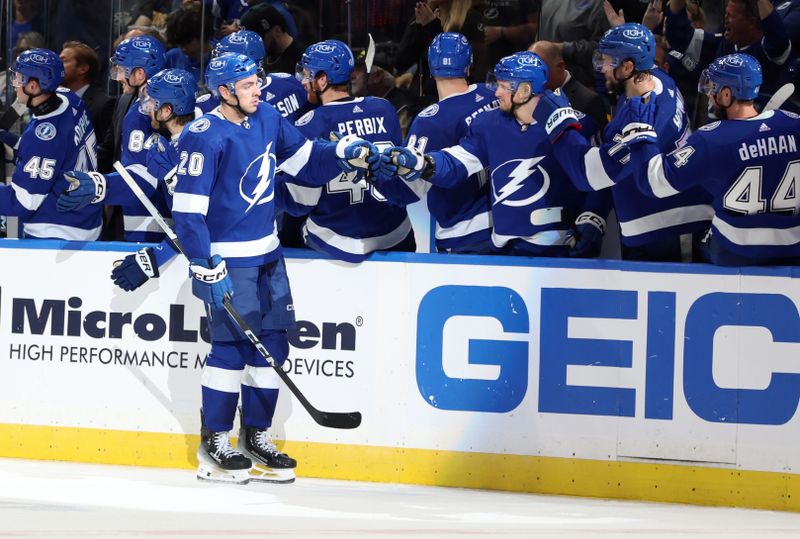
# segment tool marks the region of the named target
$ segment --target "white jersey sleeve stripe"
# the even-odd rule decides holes
[[[450,227],[440,227],[437,222],[435,233],[435,237],[439,240],[457,238],[463,237],[478,231],[490,229],[492,225],[492,219],[491,212],[483,212],[467,220],[461,221]]]
[[[201,377],[201,385],[214,390],[229,393],[239,393],[242,379],[242,370],[233,370],[223,369],[206,365],[203,370]]]
[[[11,183],[11,187],[13,188],[18,202],[29,211],[37,211],[48,195],[49,194],[32,194],[15,183]]]
[[[481,163],[480,159],[460,146],[452,146],[443,150],[461,163],[467,170],[469,176],[477,173],[485,168],[485,165]]]
[[[664,198],[675,195],[679,193],[668,181],[665,175],[663,164],[663,159],[661,154],[657,154],[648,162],[648,179],[649,185],[654,195],[659,198]]]
[[[712,227],[716,228],[722,235],[734,244],[746,246],[791,246],[800,244],[800,226],[796,226],[782,229],[764,228],[742,228],[736,227],[720,218],[716,216],[712,220]]]
[[[31,236],[37,238],[56,238],[73,241],[96,241],[100,236],[102,229],[102,225],[92,229],[84,229],[65,225],[40,222],[34,223],[24,223],[23,229],[26,236]]]
[[[598,191],[615,185],[615,182],[608,175],[603,165],[600,153],[600,149],[596,147],[591,147],[584,156],[584,162],[586,177],[589,184],[593,190]]]
[[[208,211],[209,197],[206,195],[201,195],[186,193],[176,192],[173,198],[172,212],[192,213],[206,215]]]
[[[124,167],[131,172],[137,175],[143,179],[154,188],[157,188],[158,184],[158,179],[148,172],[146,166],[139,164],[135,164]]]
[[[241,383],[254,388],[267,389],[280,389],[280,378],[276,371],[273,367],[257,367],[246,365],[244,372],[244,376]]]
[[[317,236],[325,243],[341,251],[355,255],[364,255],[377,250],[388,249],[396,245],[406,238],[413,228],[408,217],[395,229],[384,235],[364,238],[354,238],[341,235],[330,229],[316,224],[310,216],[306,223],[306,229],[308,233]]]
[[[280,165],[280,170],[292,176],[297,175],[301,169],[305,166],[309,159],[314,144],[310,141],[306,141],[292,156],[285,160]]]
[[[674,226],[678,226],[695,222],[708,221],[713,217],[714,213],[712,206],[708,205],[695,205],[691,206],[678,207],[651,214],[632,220],[623,222],[619,222],[621,234],[625,237],[631,237],[656,231]]]
[[[289,193],[294,201],[305,206],[316,206],[319,202],[322,190],[321,187],[307,187],[298,185],[290,182],[286,182],[286,186]]]

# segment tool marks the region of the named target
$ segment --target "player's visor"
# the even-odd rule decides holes
[[[622,62],[619,58],[617,58],[604,54],[599,51],[595,51],[592,59],[592,63],[595,71],[602,72],[606,65],[612,69],[616,69]]]
[[[122,66],[115,63],[113,57],[110,60],[110,65],[109,78],[115,81],[122,82],[130,78],[133,68]]]
[[[147,94],[145,88],[142,96],[139,102],[139,111],[144,114],[148,115],[152,112],[157,111],[160,107],[160,103],[155,99]]]
[[[713,81],[709,75],[708,69],[704,69],[702,72],[698,81],[698,91],[700,94],[704,94],[708,96],[714,96],[721,90],[722,86],[717,83]]]
[[[301,62],[296,64],[295,75],[296,79],[302,83],[311,82],[314,80],[314,76],[312,72],[303,66]]]
[[[13,66],[10,70],[11,74],[11,82],[13,87],[23,87],[28,81],[30,79],[20,72],[15,70]]]
[[[494,72],[487,73],[486,84],[486,88],[494,92],[496,92],[499,88],[502,92],[506,92],[510,93],[515,90],[515,85],[511,81],[505,80],[498,80]]]

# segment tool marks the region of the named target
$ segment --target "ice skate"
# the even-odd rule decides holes
[[[280,452],[269,437],[266,430],[242,427],[239,432],[238,448],[244,455],[252,460],[252,466],[249,473],[250,480],[257,482],[284,483],[292,483],[295,479],[294,470],[297,464],[296,460]]]
[[[252,464],[251,460],[231,446],[227,432],[212,432],[204,427],[201,431],[201,443],[198,449],[197,456],[199,461],[197,475],[198,480],[227,483],[244,484],[248,483],[250,479],[249,470]]]

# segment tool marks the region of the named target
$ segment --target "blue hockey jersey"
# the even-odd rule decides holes
[[[261,99],[265,102],[275,107],[281,115],[291,122],[295,122],[310,109],[306,91],[302,84],[292,75],[285,73],[276,72],[267,76],[264,85],[261,89]]]
[[[713,239],[726,249],[741,256],[756,259],[787,258],[800,256],[800,156],[800,117],[793,113],[778,110],[763,113],[747,120],[733,120],[708,124],[690,136],[685,146],[664,156],[654,144],[636,144],[632,150],[632,163],[639,171],[635,180],[641,190],[650,196],[667,199],[692,186],[700,185],[713,196],[714,215],[711,225]]]
[[[422,184],[431,186],[426,195],[428,209],[436,221],[435,236],[436,246],[439,251],[457,251],[490,242],[492,225],[490,197],[487,171],[482,170],[472,175],[454,190],[429,184]],[[420,112],[414,120],[408,132],[405,145],[415,147],[422,153],[430,152],[457,145],[460,139],[467,134],[469,126],[479,113],[497,108],[498,104],[493,92],[484,85],[471,85],[466,92],[450,95]]]
[[[603,146],[590,148],[583,138],[570,133],[554,145],[557,155],[573,180],[579,187],[588,185],[592,189],[603,189],[610,186],[623,245],[631,247],[641,246],[651,242],[686,233],[703,231],[708,228],[713,212],[710,195],[698,187],[670,199],[656,200],[645,197],[635,187],[634,182],[620,182],[622,174],[630,174],[633,170],[625,170],[630,157],[627,147],[617,143],[627,120],[626,114],[619,114],[628,98],[621,96],[617,104],[617,113],[606,127]],[[688,119],[684,110],[682,97],[674,83],[663,71],[655,68],[652,72],[655,88],[648,96],[656,103],[655,130],[658,134],[658,146],[662,152],[667,153],[682,145],[689,134]]]
[[[61,103],[53,112],[40,116],[33,116],[18,142],[16,164],[10,185],[0,185],[0,215],[19,215],[24,237],[51,238],[69,240],[92,241],[99,238],[102,226],[102,207],[95,205],[89,205],[75,212],[58,212],[56,206],[57,197],[70,186],[63,174],[69,170],[94,171],[97,165],[96,138],[85,103],[71,91],[59,90],[56,94]]]
[[[169,217],[169,210],[163,195],[158,188],[159,180],[147,172],[147,158],[148,152],[160,135],[151,125],[149,116],[139,111],[138,100],[133,103],[123,119],[120,162],[130,173],[143,179],[151,184],[150,199],[162,215]],[[109,188],[104,203],[121,207],[123,215],[124,236],[126,241],[137,242],[158,242],[164,239],[164,233],[146,209],[130,191],[119,176],[115,174],[107,174],[107,181]]]
[[[275,107],[281,115],[291,122],[295,121],[311,108],[307,98],[307,92],[299,81],[293,76],[286,73],[273,73],[267,76],[264,84],[261,88],[261,100]],[[197,97],[196,102],[197,116],[208,113],[219,105],[219,99],[208,93]]]
[[[488,167],[490,174],[493,229],[492,242],[500,251],[537,255],[567,256],[566,236],[578,215],[585,210],[600,213],[607,211],[607,193],[591,193],[587,196],[575,188],[553,152],[553,147],[542,125],[535,123],[523,128],[514,117],[497,109],[479,114],[472,122],[467,134],[457,145],[431,154],[435,161],[435,175],[428,180],[433,184],[446,188],[454,188],[466,181],[467,177]]]
[[[317,177],[319,186],[338,173],[335,144],[309,141],[271,106],[260,102],[257,111],[240,124],[229,121],[217,110],[194,121],[182,131],[178,144],[179,163],[172,211],[176,231],[190,258],[208,259],[213,253],[222,256],[230,267],[253,267],[276,260],[281,253],[274,220],[274,175],[277,167],[289,175],[302,175],[305,182],[311,184]]]
[[[403,203],[419,199],[405,182],[387,182],[387,192],[358,178],[356,174],[338,171],[330,176],[323,187],[307,185],[300,179],[288,179],[278,185],[280,204],[293,216],[308,215],[304,228],[305,241],[308,246],[349,262],[360,262],[373,251],[390,249],[404,240],[413,228]],[[310,111],[295,123],[298,128],[307,138],[328,139],[331,132],[356,135],[381,147],[399,145],[402,139],[401,130],[395,109],[387,100],[375,97],[358,97],[334,101]]]

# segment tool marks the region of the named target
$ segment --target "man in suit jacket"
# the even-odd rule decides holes
[[[85,103],[89,112],[96,136],[100,141],[111,124],[115,101],[107,95],[103,89],[92,85],[99,70],[99,59],[97,54],[90,46],[78,41],[67,41],[59,55],[64,65],[65,75],[62,85],[76,93]]]
[[[573,108],[587,115],[597,123],[598,131],[602,139],[602,134],[608,122],[608,114],[606,106],[602,98],[593,90],[587,87],[571,75],[567,69],[562,53],[562,44],[545,41],[538,41],[528,48],[540,57],[548,67],[547,89],[554,90],[560,88],[570,101]]]

